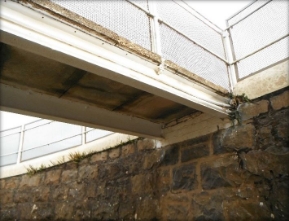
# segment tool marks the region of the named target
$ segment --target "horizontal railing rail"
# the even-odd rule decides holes
[[[8,135],[0,136],[1,149],[0,162],[0,166],[5,166],[14,164],[18,164],[22,162],[44,156],[50,154],[69,149],[74,147],[81,146],[96,140],[107,136],[114,133],[112,132],[81,126],[68,124],[50,120],[41,119],[23,125],[21,126],[1,131],[0,133],[12,131],[19,128],[19,132],[15,132]],[[60,129],[63,124],[68,131],[70,127],[73,130],[77,129],[79,132],[73,134],[68,136],[64,134],[63,136],[55,140],[39,145],[33,144],[33,139],[42,139],[41,136],[52,137],[55,133],[52,128],[49,128],[53,123],[58,125]],[[41,153],[45,147],[49,147],[54,147],[49,150],[45,153]],[[74,137],[79,137],[78,142],[72,142]],[[59,145],[59,147],[55,147],[52,145],[63,143],[64,141],[64,145]],[[46,134],[39,133],[39,128],[46,132]],[[32,151],[36,151],[38,153],[33,153],[31,157],[29,155]],[[18,135],[18,139],[15,143],[15,135]],[[37,125],[30,127],[29,126],[33,125],[37,122]],[[11,138],[9,141],[9,135]]]

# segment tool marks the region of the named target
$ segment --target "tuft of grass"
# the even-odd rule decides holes
[[[38,167],[40,168],[34,167],[30,165],[29,166],[27,169],[26,167],[27,173],[30,177],[31,176],[32,176],[39,172],[43,171],[48,167],[43,164],[40,165],[42,166]]]
[[[75,153],[70,153],[69,156],[69,160],[73,161],[74,162],[78,163],[87,156],[86,152],[81,153],[79,152],[73,152]]]

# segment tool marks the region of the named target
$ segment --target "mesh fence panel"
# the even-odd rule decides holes
[[[25,149],[22,153],[22,158],[21,160],[23,161],[31,159],[53,153],[70,148],[81,145],[81,135],[76,135],[78,136],[70,137],[67,139],[59,141],[54,143],[50,143],[44,146],[38,147],[34,149],[26,150]]]
[[[113,133],[113,132],[102,130],[97,129],[87,128],[88,133],[87,131],[86,136],[86,142],[90,142],[100,138],[104,137]]]
[[[106,1],[75,0],[51,0],[55,3],[83,17],[104,27],[113,31],[119,35],[126,38],[132,42],[138,44],[146,49],[151,50],[150,30],[150,23],[149,18],[146,13],[136,7],[130,3],[122,0]],[[143,1],[136,4],[144,5],[145,1]]]
[[[66,138],[72,137],[76,135],[81,134],[81,126],[73,125],[60,122],[52,122],[47,124],[36,127],[25,131],[24,136],[23,150],[27,150],[32,148],[39,147],[52,143],[57,142]],[[71,141],[67,139],[66,141],[67,143],[67,147],[79,145],[82,143],[78,142],[71,144]],[[62,147],[53,146],[55,148],[54,151],[58,151],[62,149]],[[51,146],[50,146],[51,149],[53,147]]]
[[[1,137],[0,138],[0,145],[1,149],[0,156],[5,155],[13,153],[18,152],[20,140],[21,133],[19,132],[17,133],[11,134]],[[20,131],[20,128],[19,129]]]
[[[137,5],[146,10],[149,10],[148,5],[148,1],[146,0],[130,0],[127,2],[132,2],[132,3]]]
[[[217,32],[202,21],[194,16],[190,12],[183,8],[175,2],[171,1],[155,1],[157,9],[157,12],[160,18],[169,25],[171,26],[181,33],[185,34],[187,36],[211,51],[223,58],[224,58],[224,49],[222,39],[222,34]]]
[[[18,153],[14,153],[16,154],[12,154],[4,156],[0,156],[0,166],[8,166],[6,165],[16,164],[17,161]]]
[[[249,54],[250,53],[267,45],[281,37],[288,34],[289,26],[288,17],[289,5],[289,1],[275,1],[270,2],[263,7],[246,18],[232,28],[231,31],[236,57],[238,59]]]
[[[264,68],[276,63],[289,57],[288,44],[289,46],[289,37],[286,38],[276,43],[245,59],[240,61],[238,64],[239,78],[243,78]]]
[[[229,87],[229,82],[227,72],[227,67],[225,63],[200,47],[170,28],[164,24],[160,24],[160,29],[162,45],[162,49],[163,55],[165,59],[170,60],[194,73],[216,84],[228,89]]]
[[[228,20],[228,22],[229,26],[237,22],[243,18],[247,16],[255,10],[259,8],[260,7],[261,7],[267,3],[269,1],[259,1],[261,0],[253,2],[250,6],[249,6]]]

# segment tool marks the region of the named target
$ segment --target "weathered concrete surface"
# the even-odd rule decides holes
[[[239,95],[240,95],[244,93],[251,99],[257,98],[289,86],[289,60],[286,60],[282,62],[265,70],[259,72],[249,77],[244,79],[237,83],[234,89],[234,94]]]
[[[275,103],[282,103],[285,90],[267,96],[252,102],[269,104],[266,112],[254,108],[249,111],[253,117],[245,121],[242,125],[225,128],[213,133],[166,146],[162,148],[156,148],[157,143],[149,139],[140,139],[91,156],[85,159],[78,164],[71,162],[50,168],[33,176],[21,175],[0,180],[1,190],[1,220],[100,220],[244,220],[289,220],[289,169],[288,165],[289,155],[289,109],[282,104],[282,108],[275,110],[269,101],[273,98]]]
[[[198,112],[197,110],[185,106],[169,100],[118,82],[61,63],[20,49],[15,47],[6,45],[2,43],[0,44],[1,60],[1,65],[0,83],[28,91],[38,92],[43,94],[50,95],[66,100],[79,102],[85,105],[90,105],[131,116],[136,116],[140,118],[159,123],[167,123],[173,120]]]

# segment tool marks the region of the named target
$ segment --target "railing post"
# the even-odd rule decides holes
[[[17,164],[21,163],[22,153],[24,141],[24,133],[25,125],[23,125],[21,126],[20,139],[18,151]]]
[[[156,3],[153,1],[148,1],[149,9],[150,12],[153,16],[153,24],[151,27],[152,39],[152,48],[153,52],[155,52],[160,55],[162,55],[161,44],[160,35],[158,14],[157,12]]]
[[[228,29],[223,33],[224,45],[225,51],[227,59],[229,63],[228,67],[229,71],[229,78],[231,86],[231,87],[232,92],[234,87],[237,83],[238,79],[238,68],[236,63],[232,64],[236,59],[236,57],[232,39],[230,29]]]

